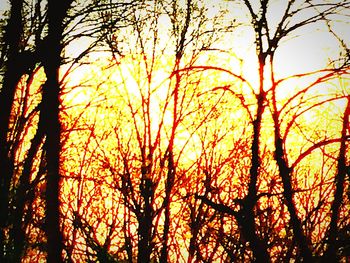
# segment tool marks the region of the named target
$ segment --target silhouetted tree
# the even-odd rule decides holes
[[[60,202],[59,198],[60,192],[59,188],[60,182],[60,152],[61,148],[60,144],[61,130],[61,126],[59,118],[59,112],[60,104],[59,97],[60,93],[59,70],[61,64],[62,38],[64,27],[64,19],[71,3],[70,0],[58,2],[48,0],[48,35],[45,43],[49,48],[43,56],[43,65],[47,79],[43,87],[42,104],[42,111],[44,131],[46,136],[44,145],[45,157],[47,165],[46,192],[46,215],[45,226],[48,242],[47,240],[48,255],[47,260],[50,262],[62,262],[62,237],[60,229]]]
[[[4,22],[1,42],[0,139],[0,229],[1,262],[31,261],[68,262],[219,262],[248,261],[255,262],[344,260],[349,253],[349,159],[349,51],[347,39],[339,31],[339,23],[348,21],[350,6],[348,1],[203,1],[199,0],[173,1],[25,1],[15,0],[10,3]],[[320,53],[325,60],[321,66],[313,69],[311,58],[305,67],[292,68],[303,48],[293,46],[293,40],[313,34],[329,35],[337,54]]]

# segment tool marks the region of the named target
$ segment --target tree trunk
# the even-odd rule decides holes
[[[47,258],[48,262],[62,262],[62,239],[59,222],[59,210],[60,204],[59,195],[60,173],[59,169],[60,151],[60,136],[61,128],[59,118],[59,108],[60,104],[59,97],[60,90],[59,75],[59,69],[61,62],[61,53],[62,47],[61,42],[63,31],[63,21],[70,4],[71,0],[60,1],[50,0],[48,3],[48,20],[49,26],[47,40],[46,44],[47,48],[43,60],[44,68],[47,80],[43,88],[42,105],[42,114],[46,138],[44,145],[44,150],[46,154],[47,171],[46,188],[46,223],[47,245]]]
[[[251,148],[252,152],[252,161],[250,169],[250,176],[249,189],[248,194],[244,200],[242,209],[239,212],[237,217],[238,222],[242,228],[241,230],[242,234],[246,240],[250,242],[250,247],[252,250],[254,258],[254,262],[269,262],[270,260],[266,244],[258,237],[256,233],[255,218],[254,209],[257,199],[257,192],[256,187],[260,164],[259,149],[260,134],[261,126],[262,116],[264,109],[263,102],[265,101],[261,93],[258,97],[258,105],[257,114],[256,118],[253,123],[253,140]]]
[[[304,233],[303,234],[302,224],[297,214],[295,206],[293,199],[293,192],[291,180],[291,170],[288,166],[284,158],[282,141],[279,135],[279,130],[275,125],[275,145],[276,149],[275,156],[279,170],[280,175],[282,179],[283,187],[284,190],[283,193],[290,217],[290,221],[297,244],[300,249],[302,259],[306,262],[312,262],[313,258],[312,253],[308,245],[307,239]]]
[[[7,243],[4,231],[8,227],[9,206],[10,188],[13,175],[14,165],[10,153],[8,139],[8,135],[10,123],[10,118],[16,87],[21,75],[19,68],[21,62],[19,58],[20,46],[21,38],[23,30],[22,21],[22,16],[23,0],[15,0],[11,2],[10,16],[4,37],[5,42],[3,48],[3,52],[7,54],[7,60],[5,64],[6,69],[0,94],[0,103],[1,107],[0,114],[0,167],[1,171],[0,180],[0,262],[4,261],[9,255],[7,252]]]
[[[259,169],[261,164],[259,149],[262,117],[265,107],[264,105],[265,99],[263,87],[264,83],[264,65],[265,67],[264,59],[259,58],[259,70],[260,84],[259,93],[257,96],[257,111],[255,120],[253,122],[253,139],[251,148],[252,154],[251,160],[249,190],[247,195],[243,201],[243,206],[239,213],[240,214],[236,217],[242,228],[242,234],[249,242],[252,250],[255,262],[269,262],[270,258],[267,250],[267,246],[264,241],[259,238],[256,232],[255,217],[254,209],[257,199],[257,181],[259,173]]]
[[[329,262],[336,259],[336,255],[337,249],[336,243],[338,232],[338,223],[340,208],[343,200],[344,186],[345,178],[347,173],[346,158],[346,151],[347,153],[346,144],[346,138],[349,127],[350,107],[350,97],[349,95],[347,106],[345,112],[344,111],[343,124],[341,138],[341,143],[339,152],[338,161],[337,173],[335,179],[335,186],[334,199],[331,208],[331,220],[327,234],[328,240],[327,239],[328,247],[323,258],[323,262]]]
[[[23,165],[23,171],[19,180],[19,184],[15,198],[15,205],[13,219],[13,230],[14,248],[14,252],[15,262],[19,262],[24,251],[25,239],[25,229],[26,225],[22,223],[25,222],[23,219],[25,211],[25,205],[28,200],[27,192],[29,189],[30,178],[35,157],[38,152],[43,139],[43,132],[42,121],[40,117],[37,131],[35,135],[31,141],[31,145],[26,158]]]
[[[165,198],[164,202],[165,210],[164,231],[163,236],[163,244],[161,252],[160,262],[168,262],[168,245],[170,226],[171,221],[170,220],[170,211],[171,197],[171,193],[173,188],[175,176],[175,167],[174,163],[173,150],[171,145],[170,149],[171,148],[168,153],[168,170],[166,183],[165,190]],[[171,144],[172,146],[172,141]]]
[[[313,258],[312,252],[308,245],[308,241],[303,231],[302,227],[302,223],[298,216],[293,197],[294,194],[291,180],[292,174],[292,170],[289,166],[284,152],[283,143],[281,136],[279,118],[279,113],[277,108],[277,104],[275,90],[276,89],[274,77],[274,72],[272,71],[271,79],[273,87],[273,91],[272,100],[273,110],[272,114],[274,126],[274,143],[275,149],[274,158],[276,161],[282,181],[283,187],[283,195],[290,217],[290,221],[291,225],[297,245],[300,250],[300,255],[302,259],[306,262],[312,262]],[[270,65],[273,65],[273,54],[271,54],[270,61]]]
[[[141,193],[144,202],[143,207],[143,211],[139,214],[141,214],[140,218],[138,219],[139,223],[139,227],[138,232],[139,236],[138,251],[138,256],[137,263],[146,263],[150,262],[152,249],[152,221],[153,217],[152,202],[153,189],[152,188],[152,182],[150,178],[143,178]],[[148,175],[143,175],[146,176]]]

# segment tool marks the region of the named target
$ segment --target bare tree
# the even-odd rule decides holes
[[[236,217],[242,233],[249,241],[255,260],[259,262],[266,262],[271,257],[267,251],[267,242],[262,239],[263,234],[256,235],[262,226],[262,220],[256,223],[262,204],[259,199],[266,195],[272,198],[274,194],[270,192],[265,193],[259,189],[258,181],[264,180],[262,162],[269,157],[262,152],[265,140],[261,131],[267,118],[266,105],[272,105],[268,108],[271,113],[274,126],[274,155],[281,179],[275,182],[282,182],[283,196],[291,221],[285,226],[288,230],[289,223],[298,249],[297,255],[292,252],[293,256],[309,261],[313,259],[313,250],[310,246],[310,241],[303,229],[303,221],[299,216],[299,208],[296,203],[295,190],[292,183],[293,168],[298,164],[289,165],[288,156],[286,152],[286,138],[289,133],[290,125],[283,135],[282,120],[280,114],[279,102],[276,93],[281,83],[292,78],[300,78],[313,75],[315,81],[290,98],[287,104],[299,98],[303,98],[306,92],[313,87],[337,77],[342,74],[346,74],[348,65],[345,63],[335,69],[327,68],[294,76],[276,81],[274,72],[275,55],[280,45],[282,40],[301,29],[317,23],[321,20],[328,22],[331,15],[340,15],[349,8],[347,2],[328,3],[322,4],[310,2],[298,3],[291,1],[285,4],[279,21],[273,23],[269,19],[269,12],[272,12],[273,4],[268,1],[261,1],[257,4],[250,1],[244,1],[244,6],[248,11],[255,38],[258,83],[258,87],[254,88],[256,108],[255,112],[251,113],[253,130],[251,152],[251,160],[249,176],[249,183],[247,196],[237,201],[242,207],[237,213],[229,206],[216,203],[209,199],[201,197],[206,203],[219,211]],[[308,152],[301,155],[297,163],[313,150],[327,143],[322,141],[312,145]],[[329,100],[321,102],[317,102],[298,115],[294,116],[289,124],[294,126],[296,117]],[[297,18],[298,14],[311,9],[310,15]],[[269,81],[272,84],[267,84],[266,79],[270,75]],[[242,80],[241,76],[235,75]]]
[[[5,230],[8,226],[9,202],[9,198],[11,183],[11,179],[13,175],[14,164],[9,150],[8,134],[10,122],[10,115],[14,97],[16,85],[21,75],[17,68],[20,61],[19,57],[20,47],[20,42],[23,28],[22,27],[22,17],[21,10],[22,12],[23,1],[12,2],[10,15],[4,37],[4,45],[2,51],[2,55],[7,54],[7,63],[0,96],[0,100],[3,106],[0,116],[0,120],[2,124],[0,130],[0,148],[1,160],[0,166],[2,167],[1,178],[1,191],[0,215],[1,232],[0,241],[1,257],[4,261],[6,257],[6,253],[9,244],[6,244]]]
[[[27,260],[38,261],[46,257],[48,261],[153,262],[205,262],[250,261],[254,262],[340,260],[347,256],[350,218],[347,213],[349,182],[348,144],[349,140],[349,97],[346,79],[349,73],[349,52],[347,40],[336,30],[338,21],[348,21],[350,4],[346,0],[330,1],[218,1],[211,3],[203,1],[87,1],[36,1],[32,3],[17,0],[11,3],[1,46],[1,59],[3,74],[0,101],[4,108],[0,113],[0,136],[1,196],[0,204],[1,246],[1,260],[14,261]],[[297,56],[301,48],[292,49],[287,43],[312,32],[326,32],[339,47],[340,54],[331,54],[320,68],[281,72],[282,64],[292,63],[293,58],[283,56],[284,48]],[[241,36],[247,41],[237,48]]]
[[[48,261],[53,262],[62,262],[62,238],[60,228],[60,214],[59,209],[60,205],[59,196],[60,172],[59,166],[61,145],[60,147],[61,126],[59,118],[59,109],[60,105],[59,98],[60,91],[59,74],[59,70],[61,63],[61,56],[62,46],[61,42],[64,28],[63,22],[71,2],[70,0],[58,3],[53,1],[48,1],[48,28],[47,45],[50,46],[50,50],[44,54],[43,60],[43,64],[47,80],[44,85],[43,90],[42,105],[42,112],[44,125],[44,131],[46,136],[45,141],[44,148],[47,166],[46,191],[46,230],[48,241]]]

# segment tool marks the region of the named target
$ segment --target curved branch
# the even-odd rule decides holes
[[[336,139],[332,139],[321,141],[317,143],[316,143],[310,147],[305,151],[299,155],[299,156],[291,166],[290,169],[292,170],[306,157],[313,151],[323,146],[329,145],[329,144],[341,142],[343,140],[340,138],[334,138]],[[349,135],[345,137],[346,140],[350,140],[350,135]]]

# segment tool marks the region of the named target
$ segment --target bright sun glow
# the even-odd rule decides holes
[[[60,117],[62,125],[61,144],[61,198],[62,224],[66,253],[73,262],[103,261],[112,258],[118,262],[135,261],[140,256],[148,256],[157,263],[165,252],[169,262],[249,262],[258,257],[256,252],[265,249],[272,262],[291,261],[305,250],[299,248],[300,235],[304,235],[306,247],[316,254],[328,247],[324,240],[330,226],[332,207],[341,157],[348,166],[348,135],[346,109],[350,105],[348,65],[343,65],[347,35],[338,18],[326,23],[319,14],[330,4],[309,6],[309,1],[269,1],[266,14],[259,1],[202,1],[146,1],[142,7],[125,11],[126,24],[121,25],[118,17],[102,8],[86,23],[106,23],[94,37],[99,39],[98,45],[92,45],[95,38],[83,35],[84,27],[74,27],[75,20],[70,21],[71,34],[77,34],[62,53],[72,61],[89,47],[94,47],[73,64],[67,63],[59,69],[62,83]],[[21,83],[13,109],[13,127],[20,126],[22,120],[17,113],[24,109],[23,119],[30,121],[35,128],[39,119],[40,84],[33,81],[34,91],[24,90],[30,81],[26,76]],[[19,171],[29,154],[27,149],[35,142],[32,133],[18,158]],[[30,182],[39,189],[40,199],[44,200],[45,178],[35,174]],[[345,205],[341,204],[338,213],[342,227],[350,222]],[[39,168],[34,171],[39,174],[46,161],[39,152],[36,156]],[[30,103],[24,100],[26,92],[36,101],[27,110],[33,117],[24,110]],[[20,140],[25,132],[10,135]],[[341,154],[340,145],[345,145],[345,153]]]

